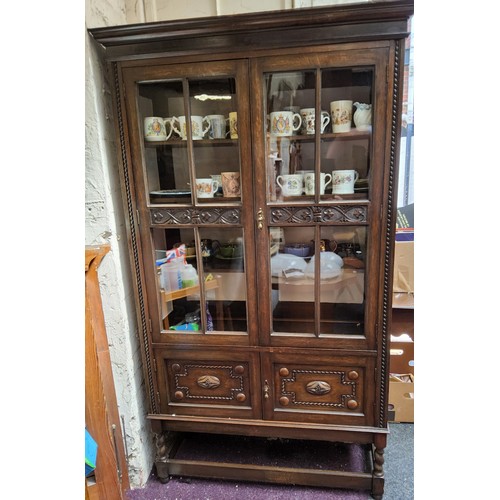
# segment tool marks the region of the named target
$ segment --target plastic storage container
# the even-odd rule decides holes
[[[184,265],[184,259],[180,258],[179,260],[175,259],[170,262],[164,264],[160,266],[160,286],[166,291],[173,291],[178,290],[182,288],[182,279],[181,275]]]
[[[190,264],[186,264],[182,269],[181,274],[182,288],[185,288],[195,286],[198,284],[198,277],[196,269]]]

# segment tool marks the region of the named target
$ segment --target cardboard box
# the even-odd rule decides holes
[[[389,381],[389,420],[391,421],[403,423],[414,423],[414,375],[410,373],[408,374],[391,374]]]
[[[399,336],[395,336],[391,334],[390,351],[390,365],[389,369],[390,373],[409,373],[414,374],[414,342],[408,334],[403,334]]]
[[[395,244],[394,267],[393,292],[405,292],[410,293],[414,292],[414,241],[396,241]]]

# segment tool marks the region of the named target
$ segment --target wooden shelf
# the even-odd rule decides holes
[[[199,140],[192,140],[193,146],[233,146],[238,144],[238,139],[203,139]],[[145,147],[152,148],[156,148],[160,146],[186,147],[188,142],[187,140],[175,139],[171,139],[164,141],[144,141]]]
[[[347,140],[370,139],[372,132],[360,131],[353,129],[351,131],[343,133],[325,133],[321,134],[321,140]],[[238,139],[202,139],[200,140],[192,140],[193,146],[230,146],[238,144]],[[186,147],[188,141],[179,139],[170,139],[165,141],[144,141],[145,147],[152,148],[156,148],[161,146]],[[306,135],[275,136],[268,135],[268,139],[277,139],[275,140],[287,139],[291,141],[302,142],[315,142],[315,134],[308,134]]]
[[[199,293],[200,291],[200,285],[195,285],[197,286],[188,287],[173,291],[169,292],[162,290],[161,292],[162,300],[167,302]],[[208,281],[205,282],[205,289],[208,290],[214,289],[218,287],[218,283],[216,279]]]
[[[365,131],[359,131],[356,129],[352,129],[351,131],[343,133],[325,133],[321,134],[321,140],[337,140],[335,139],[346,140],[370,139],[371,135],[371,132]],[[274,139],[278,140],[283,139],[287,139],[291,141],[306,142],[314,142],[316,135],[314,134],[301,135],[281,136],[273,136],[268,134],[267,139]]]
[[[368,203],[369,202],[368,193],[364,192],[363,193],[341,194],[337,194],[327,193],[320,196],[320,202],[343,202],[354,201],[358,202],[360,201]],[[303,195],[282,197],[281,200],[278,200],[270,202],[271,205],[277,205],[285,203],[304,202],[305,205],[310,206],[314,199],[314,195],[309,195],[301,194]]]

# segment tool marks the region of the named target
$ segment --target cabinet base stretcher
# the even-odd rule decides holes
[[[169,430],[186,427],[181,421],[178,427],[173,420],[167,424],[155,415],[153,425],[156,436],[157,455],[155,460],[156,472],[160,482],[167,483],[172,476],[182,476],[248,482],[256,482],[346,489],[369,490],[375,499],[382,499],[384,486],[383,456],[388,429],[374,429],[371,433],[365,428],[353,433],[351,441],[337,441],[339,431],[342,436],[346,429],[332,427],[329,435],[324,431],[325,426],[311,426],[307,441],[302,437],[290,438],[286,430],[281,438],[278,425],[273,426],[272,438],[266,437],[264,429],[254,432],[256,428],[248,428],[246,434],[238,424],[233,429],[231,423],[225,430],[219,429],[216,434],[202,434],[208,431],[203,426],[191,432]],[[321,458],[323,465],[319,467],[316,459],[318,453],[324,453],[327,459]],[[297,466],[298,461],[304,465]]]

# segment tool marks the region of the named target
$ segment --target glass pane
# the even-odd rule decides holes
[[[144,154],[147,184],[147,190],[151,203],[191,203],[191,193],[186,142],[181,140],[178,130],[178,123],[173,119],[184,114],[183,86],[180,80],[139,84],[139,94],[138,103],[140,119],[140,125],[144,135]]]
[[[345,199],[368,198],[370,171],[370,153],[372,128],[373,79],[374,73],[372,68],[357,68],[355,69],[327,69],[322,71],[321,106],[330,112],[330,123],[322,137],[321,144],[321,172],[332,177],[331,183],[326,189],[324,199]]]
[[[207,333],[221,331],[232,331],[247,332],[246,284],[244,260],[243,229],[239,228],[169,228],[167,229],[154,229],[152,233],[155,247],[155,256],[161,315],[164,330],[171,332]]]
[[[189,92],[193,139],[196,186],[196,194],[198,203],[229,201],[233,203],[241,198],[240,179],[240,160],[237,130],[236,91],[234,78],[213,78],[211,79],[189,80]]]
[[[320,247],[327,249],[321,253],[320,264],[320,274],[321,278],[320,295],[321,306],[320,319],[320,334],[364,334],[364,304],[365,300],[364,285],[365,281],[366,241],[366,227],[351,226],[335,227],[321,227],[321,238]]]
[[[202,274],[205,287],[205,296],[207,307],[207,314],[211,319],[214,331],[247,331],[247,302],[245,268],[245,250],[243,242],[243,230],[239,228],[200,228],[199,233],[203,270]]]
[[[175,331],[182,333],[189,333],[202,332],[203,326],[200,304],[200,297],[199,274],[197,270],[195,240],[194,229],[186,229],[171,228],[167,229],[154,229],[152,234],[155,251],[155,260],[159,293],[161,318],[164,330]]]
[[[272,291],[271,299],[273,315],[273,331],[278,332],[285,332],[307,334],[315,334],[315,314],[314,299],[315,295],[314,276],[310,264],[314,251],[315,227],[276,227],[270,228],[270,248]]]
[[[290,72],[267,73],[264,78],[265,92],[265,106],[267,174],[268,196],[268,201],[296,201],[303,198],[304,190],[304,171],[314,171],[315,153],[314,143],[315,133],[315,89],[316,75],[315,71],[297,71]],[[328,113],[323,118],[325,126],[328,120]]]
[[[272,289],[271,301],[273,313],[273,331],[300,335],[363,334],[364,308],[365,299],[364,295],[366,246],[366,227],[318,227],[288,227],[270,228]],[[315,310],[315,301],[321,302],[319,310]],[[316,326],[316,319],[319,312],[319,333]],[[314,237],[317,231],[319,240]]]

